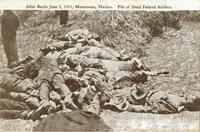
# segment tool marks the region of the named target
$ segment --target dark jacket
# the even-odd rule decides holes
[[[16,31],[19,26],[19,20],[17,16],[13,11],[5,10],[2,15],[1,18],[1,22],[2,26],[1,27],[2,37],[4,37],[8,38],[16,36]]]

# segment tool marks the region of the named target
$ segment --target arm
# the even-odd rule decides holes
[[[143,71],[141,72],[149,76],[156,76],[162,74],[166,74],[164,75],[169,74],[169,71],[157,72],[145,71]]]
[[[28,72],[29,72],[30,69],[33,64],[35,63],[46,54],[42,53],[44,52],[39,52],[39,53],[32,58],[33,57],[28,58],[32,61],[28,61],[27,59],[23,60],[22,61],[18,63],[17,67],[15,67],[15,68],[10,70],[9,73],[13,74],[14,73],[18,74],[18,75],[22,76]],[[19,65],[22,64],[24,65]],[[26,62],[27,61],[29,62]]]
[[[145,112],[145,106],[141,105],[129,105],[129,107],[127,109],[128,112]]]

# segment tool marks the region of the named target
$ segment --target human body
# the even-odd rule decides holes
[[[1,20],[2,28],[1,26],[2,37],[4,48],[8,61],[8,67],[11,68],[16,64],[17,64],[18,60],[17,46],[16,37],[16,33],[17,29],[19,26],[19,20],[17,16],[14,12],[9,10],[5,10],[2,15]]]

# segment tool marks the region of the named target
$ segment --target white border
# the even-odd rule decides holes
[[[8,9],[19,10],[136,10],[155,11],[160,11],[181,10],[200,10],[200,0],[0,0],[0,10]],[[100,8],[99,5],[108,6],[112,6],[112,8]],[[76,8],[78,4],[79,6],[86,7],[84,8]],[[51,6],[57,6],[57,8],[48,8]],[[139,8],[132,8],[134,4],[135,7],[141,7]],[[148,8],[146,7],[151,6],[155,8]],[[31,5],[32,7],[29,8],[28,9],[28,5]],[[165,8],[157,8],[162,6]],[[43,6],[45,8],[39,8]],[[123,5],[119,7],[118,5]],[[88,7],[85,6],[90,6]]]

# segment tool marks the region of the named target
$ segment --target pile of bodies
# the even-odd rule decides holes
[[[75,30],[60,38],[60,40],[45,48],[40,50],[38,54],[27,61],[25,61],[7,73],[1,76],[0,81],[1,93],[0,104],[0,112],[1,117],[20,118],[36,120],[47,114],[63,111],[77,110],[79,109],[89,111],[98,114],[104,109],[110,109],[116,111],[147,112],[158,113],[176,113],[185,110],[198,110],[200,109],[196,106],[200,104],[200,95],[180,95],[164,91],[160,91],[149,85],[147,86],[144,84],[149,80],[151,76],[156,76],[160,74],[170,74],[166,71],[160,72],[153,72],[140,60],[129,54],[122,55],[111,48],[103,45],[99,36],[95,34],[91,34],[88,30]]]

